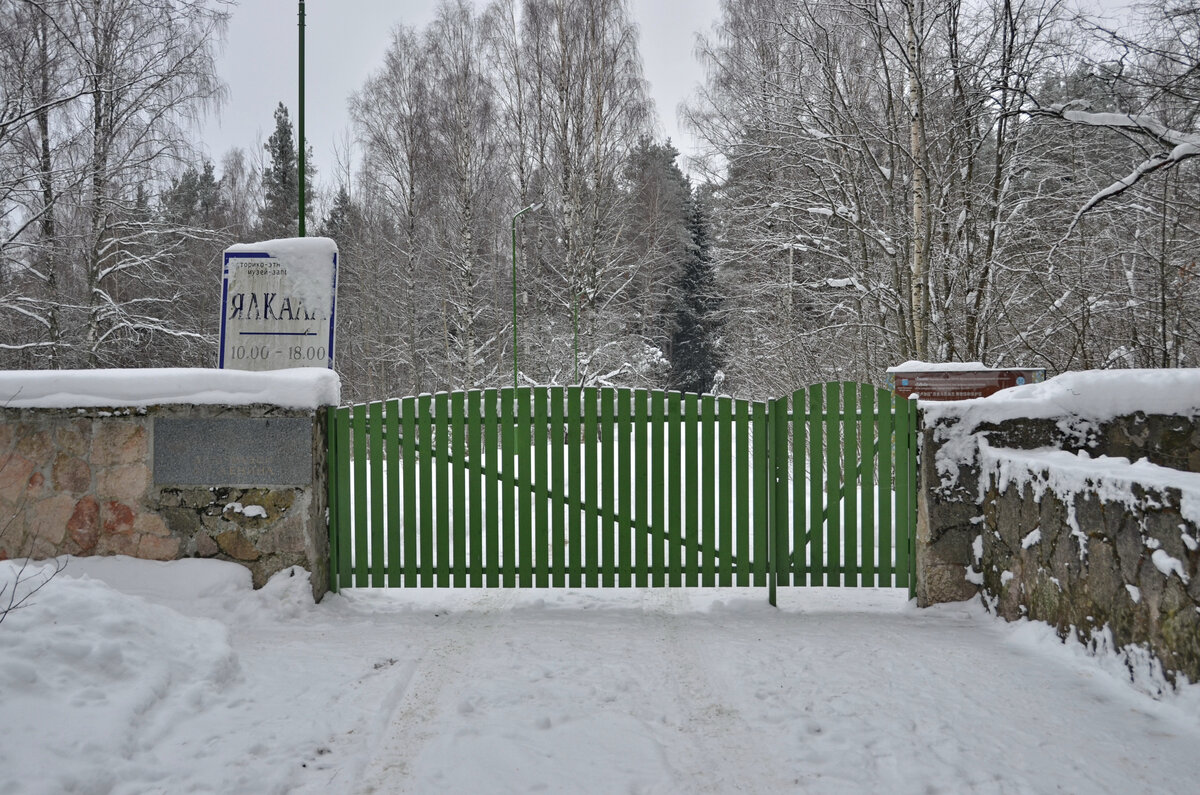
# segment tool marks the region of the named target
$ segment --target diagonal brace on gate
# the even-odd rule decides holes
[[[481,475],[495,477],[500,483],[508,483],[515,487],[529,489],[535,496],[540,492],[546,497],[568,507],[573,507],[585,512],[593,512],[599,519],[626,520],[615,512],[606,512],[602,507],[589,505],[581,498],[577,505],[573,505],[569,494],[557,494],[549,487],[540,487],[534,483],[523,484],[518,476],[507,477],[499,468],[491,472],[485,464],[476,466],[469,459],[458,461],[453,453],[444,453],[444,459],[450,463],[459,465],[469,472],[478,471]],[[685,546],[702,553],[708,553],[719,561],[724,553],[718,548],[708,550],[702,542],[692,538],[674,539],[665,531],[656,529],[647,522],[644,527],[636,518],[628,517],[629,526],[635,530],[642,530],[654,539],[679,541]],[[431,449],[430,456],[435,459],[442,455],[436,449]],[[420,443],[413,442],[412,447],[415,452],[421,453]],[[741,559],[735,553],[729,556],[736,563]],[[401,447],[406,443],[401,435],[400,442]]]

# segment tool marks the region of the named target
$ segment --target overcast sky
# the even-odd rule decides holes
[[[399,23],[422,28],[431,21],[438,0],[310,0],[306,1],[306,134],[313,148],[320,181],[331,181],[335,171],[335,147],[343,149],[349,126],[346,100],[382,63],[393,26]],[[276,104],[282,100],[295,118],[297,104],[298,40],[298,3],[290,0],[243,0],[233,11],[219,70],[229,89],[229,99],[218,116],[207,123],[202,136],[209,156],[216,161],[232,146],[250,150],[270,136]],[[692,149],[692,138],[678,127],[676,109],[702,79],[702,72],[693,55],[696,33],[709,30],[719,13],[719,0],[631,0],[639,30],[644,69],[656,106],[660,134],[670,137],[685,155]]]

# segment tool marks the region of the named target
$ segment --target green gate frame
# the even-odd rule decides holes
[[[801,389],[788,398],[759,402],[660,391],[573,387],[547,387],[439,393],[327,410],[331,587],[606,587],[766,585],[774,605],[777,587],[810,585],[907,587],[912,595],[916,473],[916,403],[870,385],[834,381]]]

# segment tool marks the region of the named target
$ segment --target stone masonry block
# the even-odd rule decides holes
[[[87,496],[77,502],[67,524],[67,529],[77,548],[71,551],[79,553],[89,553],[95,548],[100,534],[100,506],[94,497]]]
[[[60,426],[55,429],[55,442],[60,452],[67,455],[77,457],[85,457],[90,449],[91,431],[91,420],[77,420]]]
[[[29,484],[29,480],[35,469],[35,462],[21,455],[13,453],[0,456],[0,498],[10,502],[17,502],[23,499]]]
[[[123,503],[115,501],[107,501],[102,504],[102,517],[103,531],[106,535],[119,534],[129,534],[133,532],[135,514],[131,507]]]
[[[145,500],[150,484],[150,469],[145,463],[139,463],[116,465],[101,470],[97,477],[96,493],[99,497],[111,499],[133,504]]]
[[[30,534],[44,541],[56,550],[61,546],[66,538],[69,523],[76,509],[76,499],[66,494],[56,494],[45,499],[36,501],[26,508],[25,515]]]
[[[108,422],[98,422],[92,440],[91,462],[95,466],[105,467],[121,464],[144,462],[149,461],[148,437],[145,424],[136,420],[120,419],[115,418]]]
[[[40,466],[50,462],[54,449],[54,444],[50,431],[40,430],[23,437],[18,441],[16,449],[19,454],[33,461]]]
[[[140,513],[135,516],[133,524],[133,532],[138,535],[145,536],[152,536],[166,538],[171,536],[171,532],[163,518],[155,513]]]
[[[140,558],[163,561],[176,559],[180,558],[181,544],[180,539],[155,535],[142,535],[137,538],[136,555]]]
[[[52,472],[52,483],[55,491],[79,495],[86,493],[91,489],[92,472],[88,463],[81,458],[61,453],[55,457]]]

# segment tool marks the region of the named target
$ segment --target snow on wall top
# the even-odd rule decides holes
[[[1007,388],[987,397],[953,402],[920,401],[920,406],[929,422],[958,418],[971,428],[983,422],[998,422],[1011,419],[1075,417],[1102,422],[1120,416],[1137,413],[1200,416],[1200,368],[1138,369],[1069,372],[1042,382]]]
[[[53,371],[0,371],[0,407],[29,408],[136,407],[167,404],[249,405],[270,404],[286,408],[309,409],[338,404],[340,400],[340,380],[335,372],[321,368],[299,368],[259,372],[195,368],[148,368],[136,369],[59,370]]]
[[[1106,501],[1123,503],[1132,509],[1140,503],[1134,491],[1134,484],[1159,488],[1174,488],[1179,490],[1181,499],[1180,510],[1185,519],[1200,524],[1200,474],[1181,471],[1157,465],[1143,459],[1131,463],[1127,458],[1102,456],[1092,457],[1082,451],[1075,453],[1055,449],[1019,450],[992,447],[984,440],[980,440],[981,462],[984,477],[980,480],[980,496],[985,495],[992,482],[1003,492],[1012,482],[1020,486],[1027,484],[1034,488],[1036,500],[1048,488],[1064,498],[1073,493],[1095,493]]]

